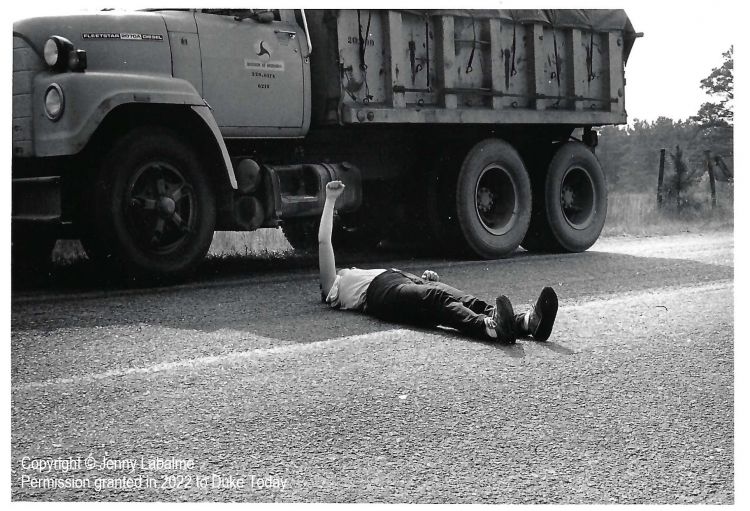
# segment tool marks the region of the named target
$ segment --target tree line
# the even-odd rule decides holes
[[[655,121],[635,120],[627,126],[605,126],[600,131],[600,143],[597,152],[607,176],[609,189],[614,192],[642,192],[655,193],[657,185],[660,149],[665,148],[667,152],[665,171],[665,186],[675,186],[673,174],[679,174],[677,186],[687,185],[700,180],[705,172],[706,150],[711,151],[712,161],[717,155],[722,160],[715,165],[725,164],[728,172],[733,170],[733,46],[723,53],[723,63],[701,81],[700,86],[709,96],[709,101],[703,103],[695,115],[685,120],[676,120],[666,117],[658,117]],[[690,176],[691,183],[679,182]]]

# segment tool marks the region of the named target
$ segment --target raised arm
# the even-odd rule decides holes
[[[323,296],[327,296],[336,278],[336,271],[335,258],[331,239],[332,237],[334,206],[337,198],[344,192],[345,185],[339,181],[331,181],[326,186],[326,199],[322,213],[318,236],[319,248],[319,259],[320,285]]]

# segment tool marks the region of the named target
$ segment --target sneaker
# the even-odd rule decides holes
[[[532,310],[529,311],[528,332],[536,341],[544,341],[549,340],[555,320],[558,307],[558,298],[555,291],[550,287],[545,287],[541,292]]]
[[[501,295],[496,298],[496,306],[491,319],[495,322],[495,331],[497,335],[497,340],[503,343],[510,344],[515,343],[516,338],[514,330],[514,315],[512,306],[510,301],[505,295]]]

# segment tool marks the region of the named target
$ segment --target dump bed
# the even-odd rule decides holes
[[[452,123],[604,125],[626,123],[624,66],[636,36],[623,10],[314,10],[307,13],[313,46],[312,63],[313,123]]]

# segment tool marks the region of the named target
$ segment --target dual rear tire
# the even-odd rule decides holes
[[[507,142],[497,139],[486,139],[472,147],[458,167],[455,156],[443,155],[428,179],[428,203],[432,236],[451,252],[466,253],[486,259],[507,257],[521,245],[529,251],[578,252],[586,250],[599,238],[606,217],[607,195],[605,176],[597,159],[585,145],[572,142],[562,144],[552,157],[528,171],[517,151]]]
[[[605,223],[607,210],[607,187],[605,175],[597,158],[584,144],[577,142],[568,142],[561,145],[554,153],[545,169],[536,169],[534,181],[534,205],[530,225],[522,244],[525,250],[543,252],[582,252],[591,247],[598,239]]]
[[[456,216],[465,245],[477,256],[486,259],[506,257],[516,249],[523,239],[529,225],[531,213],[531,187],[529,177],[523,162],[517,151],[510,144],[498,139],[487,139],[474,146],[468,153],[461,166],[457,180],[456,199]]]

